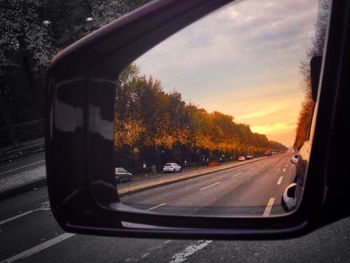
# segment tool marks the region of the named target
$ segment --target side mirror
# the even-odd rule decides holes
[[[261,239],[284,238],[303,234],[319,226],[316,221],[324,211],[324,203],[329,200],[329,192],[337,193],[337,184],[329,185],[329,170],[340,170],[336,162],[330,162],[328,157],[342,148],[334,144],[334,130],[339,131],[341,126],[334,117],[342,117],[344,113],[336,111],[341,100],[341,89],[339,76],[348,77],[340,74],[343,69],[337,64],[349,58],[337,52],[346,49],[338,39],[345,32],[343,20],[348,17],[349,9],[342,1],[335,1],[332,7],[337,15],[332,17],[329,42],[323,74],[319,99],[316,103],[315,122],[311,129],[311,151],[301,155],[300,167],[305,170],[306,186],[301,195],[302,201],[290,206],[295,208],[287,213],[270,215],[276,201],[280,206],[280,195],[271,197],[269,189],[261,189],[270,196],[259,209],[263,211],[259,215],[237,214],[212,215],[204,213],[198,214],[196,209],[187,208],[192,214],[184,215],[173,210],[167,212],[164,201],[155,198],[158,203],[151,207],[143,205],[144,195],[138,195],[138,206],[125,205],[122,201],[124,196],[131,191],[138,194],[142,190],[139,186],[125,187],[124,192],[116,190],[114,174],[114,145],[113,136],[115,120],[116,88],[124,84],[118,78],[127,67],[143,54],[183,28],[230,2],[225,0],[194,0],[188,1],[167,0],[153,2],[105,26],[82,39],[58,54],[51,63],[47,76],[46,149],[47,179],[52,211],[57,221],[65,231],[89,234],[112,235],[127,237],[153,237],[237,239],[257,238]],[[233,163],[251,174],[230,173],[231,167],[223,165],[207,168],[221,174],[228,172],[224,182],[219,181],[216,176],[207,176],[211,181],[196,184],[184,173],[177,173],[168,177],[160,176],[162,185],[169,187],[162,192],[170,197],[168,202],[177,201],[171,194],[171,176],[178,176],[182,184],[177,190],[178,196],[186,198],[181,191],[187,187],[195,187],[196,193],[190,189],[190,193],[208,194],[207,202],[223,200],[227,197],[237,197],[248,184],[257,185],[251,175],[254,170],[245,169],[244,165],[264,160],[270,162],[268,167],[281,173],[273,184],[282,186],[288,178],[290,152],[268,158],[264,156],[243,162]],[[244,136],[256,135],[262,148],[265,144],[265,137],[251,132],[248,125],[240,125]],[[201,77],[218,77],[217,84],[221,84],[221,67],[215,72],[202,72]],[[128,131],[132,136],[135,130],[141,130],[136,119],[131,119]],[[196,141],[186,142],[185,148],[194,148],[201,140],[200,136]],[[236,187],[231,183],[238,178],[244,179],[244,187]],[[201,159],[214,157],[207,151],[199,152]],[[222,144],[217,143],[212,147],[227,149],[229,140]],[[207,172],[200,174],[193,169],[192,175],[202,180]],[[150,180],[146,187],[153,190],[159,185]],[[234,144],[241,148],[235,154],[246,151],[245,147],[233,140]],[[290,186],[286,196],[291,198],[294,186]],[[149,144],[157,146],[155,138],[147,139]],[[269,114],[269,110],[261,109],[258,115]],[[225,186],[229,191],[225,196],[221,191]],[[213,129],[219,134],[226,129]],[[159,87],[152,87],[151,91],[160,91]],[[261,37],[256,37],[256,43],[261,43]],[[217,186],[216,195],[210,192]],[[151,149],[159,153],[159,146]],[[291,161],[296,163],[300,160],[296,157]],[[234,53],[228,48],[226,55]],[[219,61],[220,66],[231,69]],[[337,219],[336,214],[332,214],[332,220]],[[203,41],[211,45],[204,36]],[[192,132],[188,124],[188,135]],[[228,117],[223,115],[220,122]],[[164,141],[170,137],[162,136]],[[231,19],[236,14],[230,13]],[[171,110],[177,109],[178,103]],[[141,165],[144,160],[137,160]],[[246,54],[252,53],[248,48]],[[178,152],[184,150],[179,146]],[[153,80],[145,80],[152,84]],[[272,177],[268,174],[268,182]],[[233,119],[228,118],[232,125]],[[267,60],[264,65],[270,65]]]
[[[294,164],[297,164],[299,160],[299,155],[295,155],[291,158],[291,162]]]

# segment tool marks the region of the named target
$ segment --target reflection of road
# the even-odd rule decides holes
[[[290,153],[278,155],[256,162],[222,171],[162,186],[127,195],[122,197],[122,202],[131,206],[143,209],[164,213],[177,214],[181,213],[192,214],[210,214],[233,215],[262,215],[277,214],[283,212],[281,205],[281,197],[284,190],[294,179],[295,172],[295,168],[290,161],[291,155]]]

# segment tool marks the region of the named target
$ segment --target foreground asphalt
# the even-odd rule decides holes
[[[231,241],[148,239],[101,237],[64,233],[53,218],[49,206],[46,186],[13,197],[0,202],[0,262],[164,262],[318,262],[350,262],[350,218],[344,219],[317,230],[305,236],[290,240],[260,241]],[[280,205],[277,197],[290,179],[293,169],[286,161],[288,157],[282,156],[277,158],[271,158],[248,165],[211,174],[168,185],[150,189],[123,197],[122,201],[130,205],[142,207],[146,210],[163,203],[167,203],[152,210],[159,212],[171,212],[182,207],[181,212],[194,213],[203,213],[209,207],[209,213],[218,212],[217,207],[222,206],[234,213],[242,213],[242,208],[250,202],[253,213],[264,214],[269,199],[276,198],[270,213],[278,213]]]

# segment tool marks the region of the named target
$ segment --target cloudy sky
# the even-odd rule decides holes
[[[189,26],[155,47],[135,61],[141,72],[160,80],[165,91],[170,92],[175,90],[181,93],[185,101],[194,103],[210,112],[216,110],[233,116],[236,122],[249,124],[254,132],[266,134],[269,139],[276,140],[288,146],[293,145],[297,118],[303,98],[302,81],[302,76],[299,71],[300,62],[305,60],[307,51],[315,34],[315,26],[318,10],[318,0],[276,0],[272,1],[262,0],[246,0],[231,4],[211,14]]]

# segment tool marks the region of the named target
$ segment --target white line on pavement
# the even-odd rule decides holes
[[[25,258],[41,251],[56,244],[65,240],[75,235],[76,234],[69,233],[65,233],[38,245],[31,248],[20,253],[9,258],[5,260],[1,261],[1,263],[8,263],[13,262],[22,258]]]
[[[284,167],[283,172],[286,172],[286,168],[285,169]]]
[[[6,223],[14,220],[24,216],[30,214],[34,212],[34,210],[31,210],[20,214],[4,220],[0,221],[0,225],[2,225]]]
[[[146,210],[150,211],[162,206],[166,205],[168,203],[162,203],[160,204],[155,206],[148,209]]]
[[[0,221],[0,225],[2,225],[27,215],[38,211],[46,211],[50,210],[49,204],[48,200],[47,202],[42,203],[40,207],[36,209],[30,210],[17,215],[7,219]]]
[[[199,190],[204,190],[211,187],[216,185],[220,183],[220,181],[217,182],[202,188]]]
[[[2,172],[0,172],[0,175],[6,174],[14,171],[19,170],[23,168],[24,168],[37,164],[45,162],[45,160],[40,161],[36,162],[26,165],[13,169]]]
[[[282,181],[283,177],[284,176],[280,176],[278,181],[277,184],[278,185],[280,185]]]
[[[264,217],[269,216],[274,202],[275,200],[275,198],[270,198],[266,207],[263,214]]]
[[[233,175],[232,177],[235,177],[241,174],[241,172],[238,173]]]
[[[188,257],[194,254],[198,251],[204,248],[209,245],[212,241],[213,240],[206,240],[208,241],[201,240],[193,244],[192,244],[188,246],[181,252],[175,254],[170,262],[171,263],[180,263],[186,261]]]

